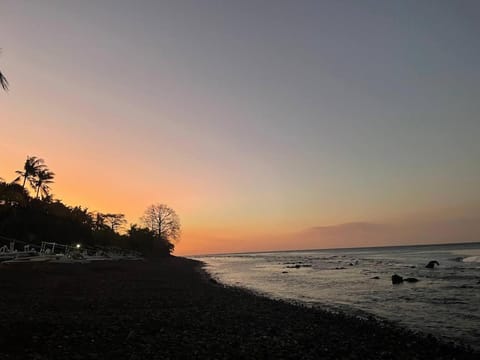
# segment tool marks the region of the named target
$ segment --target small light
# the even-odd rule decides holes
[[[80,244],[76,244],[76,248],[78,249],[82,246]]]

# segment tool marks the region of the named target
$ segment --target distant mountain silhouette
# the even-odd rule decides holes
[[[296,243],[300,245],[304,248],[333,247],[346,247],[391,245],[431,243],[468,242],[480,241],[480,218],[458,218],[456,219],[450,219],[423,221],[416,222],[412,221],[396,224],[388,224],[364,222],[353,222],[330,226],[318,226],[307,229],[295,235]]]
[[[350,222],[336,225],[328,226],[319,226],[313,227],[308,231],[323,232],[329,233],[334,232],[343,232],[356,231],[363,232],[378,231],[379,229],[383,229],[389,225],[375,223],[363,222]]]

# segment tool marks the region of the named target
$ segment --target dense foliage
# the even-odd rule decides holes
[[[36,157],[28,157],[22,169],[17,171],[18,176],[13,182],[8,183],[0,179],[0,236],[11,238],[30,244],[39,245],[42,241],[53,242],[69,245],[81,244],[86,247],[115,247],[138,251],[147,256],[162,256],[169,255],[174,249],[173,241],[178,238],[179,222],[175,224],[175,234],[156,231],[156,228],[144,227],[132,223],[127,230],[125,226],[126,222],[124,214],[119,214],[92,212],[79,206],[67,206],[61,200],[53,199],[50,190],[50,186],[54,181],[55,174],[48,169],[44,161]],[[178,218],[172,209],[162,205],[170,210]]]

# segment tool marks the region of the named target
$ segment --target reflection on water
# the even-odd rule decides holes
[[[480,243],[470,244],[329,250],[259,253],[196,257],[206,263],[207,270],[221,282],[250,289],[272,297],[298,301],[315,306],[319,305],[335,310],[347,311],[359,315],[365,312],[400,323],[413,329],[431,333],[449,340],[460,340],[479,349],[480,341]],[[392,285],[391,278],[393,274],[420,279],[420,282]],[[437,260],[441,265],[432,270],[424,267],[431,260]]]

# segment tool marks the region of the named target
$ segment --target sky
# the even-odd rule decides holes
[[[0,68],[11,84],[9,92],[0,94],[0,176],[9,181],[28,155],[41,156],[57,177],[52,193],[66,203],[99,211],[125,213],[130,223],[138,222],[145,208],[152,203],[166,203],[178,212],[184,229],[175,253],[180,255],[205,253],[443,242],[480,241],[480,199],[480,85],[480,3],[476,1],[262,1],[46,0],[42,1],[0,0]],[[382,224],[396,228],[385,232]]]

